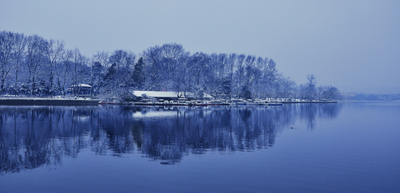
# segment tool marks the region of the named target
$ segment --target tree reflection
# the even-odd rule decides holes
[[[244,151],[253,151],[274,146],[276,133],[294,124],[296,117],[307,121],[310,128],[314,128],[316,117],[321,118],[333,119],[339,114],[340,106],[335,104],[304,104],[300,105],[286,105],[277,108],[269,107],[233,107],[199,108],[145,108],[110,106],[98,107],[0,107],[0,173],[12,173],[35,168],[45,165],[60,165],[64,156],[76,158],[81,150],[88,149],[98,155],[120,156],[131,153],[138,152],[153,160],[159,160],[163,164],[173,164],[179,162],[185,154],[203,154],[209,151],[227,152]]]
[[[300,115],[300,119],[305,120],[309,129],[313,130],[315,127],[316,118],[325,119],[333,119],[337,117],[342,107],[342,104],[330,103],[307,103],[303,104],[289,104],[286,106],[290,106],[293,110],[295,114],[296,115]]]

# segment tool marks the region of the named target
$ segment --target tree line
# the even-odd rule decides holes
[[[258,57],[252,55],[215,53],[209,54],[198,52],[192,54],[184,49],[182,45],[173,43],[150,47],[137,55],[131,51],[121,50],[116,50],[110,53],[106,52],[98,52],[91,57],[86,57],[77,49],[69,50],[65,48],[65,42],[51,39],[47,40],[37,35],[25,36],[24,34],[2,31],[0,35],[0,94],[5,95],[13,95],[33,97],[65,96],[70,85],[91,84],[93,91],[91,96],[101,98],[118,98],[122,100],[128,100],[132,98],[131,91],[137,90],[191,92],[200,97],[205,93],[209,94],[215,98],[227,99],[236,98],[254,99],[277,98],[304,99],[311,100],[326,99],[331,100],[340,98],[340,91],[334,86],[317,86],[315,75],[308,75],[306,83],[298,85],[292,80],[277,71],[274,59]]]

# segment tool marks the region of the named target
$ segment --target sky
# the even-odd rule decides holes
[[[317,85],[334,85],[342,92],[389,93],[400,93],[400,1],[396,0],[300,0],[278,0],[274,1],[262,0],[203,0],[199,1],[189,0],[109,0],[64,0],[0,0],[0,31],[6,30],[27,35],[36,34],[46,39],[65,40],[67,50],[78,48],[86,57],[91,57],[99,51],[113,52],[118,49],[131,51],[138,55],[143,51],[150,47],[167,43],[178,43],[191,53],[201,52],[208,53],[231,53],[251,55],[271,58],[276,62],[278,71],[298,84],[306,83],[308,74],[313,74],[317,80]]]

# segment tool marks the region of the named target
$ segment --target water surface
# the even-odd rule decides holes
[[[72,107],[4,106],[0,107],[0,192],[200,192],[400,192],[400,126],[400,103],[381,103],[298,104],[289,104],[279,107],[161,108],[141,108],[117,106],[81,107]]]

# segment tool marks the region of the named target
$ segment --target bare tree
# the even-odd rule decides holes
[[[54,79],[55,74],[56,76],[55,70],[56,72],[56,65],[61,56],[62,52],[64,48],[64,42],[62,41],[56,41],[52,39],[50,39],[47,43],[45,47],[45,53],[48,61],[49,73],[50,95],[53,96],[54,92],[54,85],[53,87]]]
[[[59,67],[57,72],[60,74],[57,77],[57,83],[60,88],[62,92],[62,96],[66,94],[66,85],[67,81],[68,73],[71,69],[71,62],[73,55],[73,51],[71,50],[65,50],[67,51],[63,51],[61,55],[61,64]]]
[[[2,31],[0,34],[0,94],[3,93],[4,89],[5,82],[8,75],[12,68],[12,66],[11,61],[15,50],[16,42],[16,36],[14,33],[10,32]]]
[[[18,73],[23,59],[25,48],[26,43],[26,39],[23,34],[14,33],[10,32],[2,31],[0,34],[0,93],[4,92],[5,83],[10,72],[13,70],[15,71],[15,78],[14,91],[16,94],[16,90],[18,78]]]
[[[314,75],[313,74],[309,74],[308,73],[307,78],[306,91],[307,89],[306,97],[308,100],[312,100],[315,99],[317,93],[316,92],[316,79]]]
[[[84,66],[88,63],[88,59],[82,55],[78,49],[76,48],[73,52],[73,66],[72,70],[73,74],[73,86],[79,88],[78,86],[82,83],[83,74],[82,71]],[[74,89],[74,94],[76,94],[77,89]]]
[[[235,53],[231,53],[227,59],[226,71],[227,71],[229,79],[229,99],[231,99],[233,95],[232,94],[233,78],[235,67],[235,63],[237,56]]]
[[[43,38],[36,35],[33,35],[28,37],[27,50],[27,56],[28,78],[28,83],[31,87],[30,91],[31,95],[35,95],[37,92],[36,88],[38,79],[38,77],[41,73],[40,69],[45,62],[45,50],[46,42]]]
[[[245,68],[243,64],[246,56],[243,54],[237,56],[236,65],[236,67],[234,79],[234,87],[233,85],[235,97],[238,97],[240,93],[244,81],[245,73]]]
[[[128,89],[129,85],[133,84],[132,83],[132,76],[131,76],[135,62],[136,57],[134,53],[122,50],[117,50],[109,57],[109,62],[116,65],[116,70],[115,77],[112,77],[113,84],[114,84],[113,88],[119,93],[124,90]]]
[[[317,96],[319,100],[333,100],[338,99],[340,98],[340,94],[339,90],[335,87],[331,86],[318,86],[316,90],[317,90]]]
[[[282,93],[282,97],[287,98],[293,98],[294,96],[294,92],[292,91],[295,91],[296,83],[288,77],[282,77],[281,82]]]
[[[98,53],[93,56],[95,62],[99,62],[102,66],[106,68],[110,67],[109,64],[109,56],[108,52],[104,52],[105,51],[101,52],[96,52]]]
[[[99,72],[94,73],[95,77],[93,77],[94,79],[92,87],[93,86],[94,86],[96,90],[95,92],[101,92],[103,86],[102,81],[102,75],[104,75],[106,70],[110,67],[109,64],[109,57],[108,53],[103,51],[104,52],[97,52],[97,54],[93,56],[93,58],[94,66],[91,67],[95,67],[95,72],[96,70]]]
[[[26,46],[27,38],[25,38],[23,34],[18,34],[16,38],[16,42],[14,58],[14,70],[15,74],[14,89],[14,93],[16,94],[19,92],[17,91],[18,85],[17,87],[18,81],[18,76],[21,69],[20,70],[25,54],[25,50]]]

